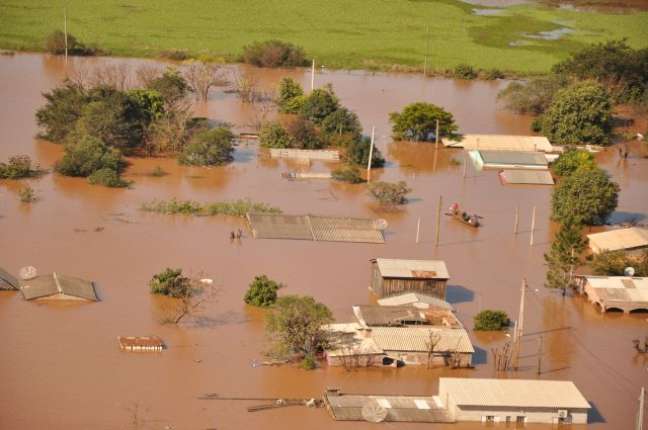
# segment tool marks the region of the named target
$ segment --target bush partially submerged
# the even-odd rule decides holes
[[[191,295],[191,283],[190,279],[182,275],[182,269],[176,269],[166,268],[165,270],[153,276],[149,284],[152,293],[177,298],[187,297]]]
[[[32,187],[28,186],[26,186],[22,188],[18,192],[20,200],[23,203],[31,203],[36,201],[37,199],[35,191]]]
[[[598,254],[594,255],[591,265],[593,271],[595,275],[606,276],[625,276],[625,268],[632,267],[635,271],[634,276],[640,277],[644,277],[648,276],[648,251],[645,251],[638,255],[631,254],[624,251],[605,251]]]
[[[10,157],[7,163],[0,162],[0,179],[18,179],[31,177],[37,175],[39,171],[38,167],[33,165],[30,157],[26,155],[19,155]]]
[[[167,201],[155,200],[145,203],[141,206],[141,210],[148,212],[152,212],[166,214],[177,214],[203,216],[226,215],[240,217],[245,217],[247,213],[262,213],[275,214],[282,213],[280,209],[271,206],[264,203],[256,203],[247,199],[243,199],[227,202],[219,202],[202,204],[194,201],[180,201],[172,199]]]
[[[476,79],[478,75],[476,70],[471,66],[467,64],[459,64],[454,68],[453,72],[453,76],[458,79],[471,80]]]
[[[563,152],[555,162],[551,166],[555,174],[559,176],[568,176],[580,168],[592,168],[596,167],[596,163],[592,153],[585,151],[569,148]]]
[[[66,176],[81,177],[87,177],[101,169],[109,169],[119,173],[124,169],[125,163],[119,150],[110,147],[98,139],[90,136],[84,136],[78,141],[69,143],[65,145],[65,153],[63,157],[55,166],[56,171]]]
[[[110,168],[102,168],[92,173],[88,178],[88,183],[95,185],[102,185],[107,187],[116,188],[121,188],[128,187],[131,183],[121,178],[118,172]]]
[[[65,55],[65,33],[59,30],[56,30],[48,35],[45,40],[45,49],[50,53],[56,55]],[[79,56],[90,56],[98,53],[98,48],[87,46],[81,42],[75,37],[68,32],[67,37],[68,55]]]
[[[357,167],[353,166],[343,166],[336,169],[332,171],[332,178],[338,181],[356,184],[365,182],[365,179],[361,176],[360,171]]]
[[[308,64],[303,48],[297,46],[291,43],[275,40],[251,43],[243,48],[243,53],[241,60],[246,63],[261,67],[293,67],[304,66]]]
[[[273,305],[277,300],[277,293],[279,289],[283,287],[283,285],[270,279],[265,275],[259,275],[261,276],[256,276],[250,285],[244,297],[244,302],[247,304],[260,307],[267,307]]]
[[[360,166],[365,167],[368,165],[369,158],[369,154],[371,151],[371,141],[369,137],[364,136],[352,139],[347,145],[345,149],[345,158],[349,163]],[[372,159],[371,168],[379,168],[384,166],[385,160],[380,151],[375,145],[372,154]]]
[[[229,129],[222,127],[210,129],[194,134],[188,144],[186,144],[181,153],[178,160],[181,164],[202,166],[221,165],[230,162],[233,158],[234,147],[233,144],[234,136]]]
[[[474,317],[474,330],[479,331],[491,331],[502,330],[509,326],[510,321],[507,315],[504,311],[496,310],[483,310]]]
[[[407,194],[412,191],[403,180],[396,183],[384,182],[380,181],[378,182],[373,182],[369,184],[369,192],[382,206],[391,207],[401,205],[407,203]]]

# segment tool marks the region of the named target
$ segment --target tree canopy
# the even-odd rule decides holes
[[[179,156],[178,160],[180,164],[202,166],[224,165],[233,159],[234,146],[233,145],[234,136],[228,128],[224,127],[216,127],[216,128],[200,131],[194,134],[189,141],[183,148]]]
[[[277,294],[279,289],[283,287],[283,285],[269,278],[265,275],[258,276],[255,276],[254,280],[250,283],[249,287],[244,297],[244,303],[260,307],[268,307],[274,304],[277,300]]]
[[[576,170],[570,175],[561,179],[552,194],[552,218],[558,222],[572,221],[579,224],[592,225],[602,224],[617,207],[619,187],[615,182],[611,181],[607,172],[597,167],[595,168],[581,168]]]
[[[554,173],[559,176],[566,176],[570,175],[578,169],[581,168],[593,168],[597,166],[593,154],[587,151],[572,149],[574,148],[567,148],[551,166]]]
[[[458,129],[452,114],[446,111],[442,108],[433,104],[422,102],[418,102],[407,105],[401,113],[394,112],[389,115],[392,126],[392,134],[395,139],[402,140],[430,141],[434,140],[436,129],[436,121],[439,120],[439,131],[440,137],[455,135]]]
[[[552,142],[564,145],[585,144],[607,144],[609,140],[609,135],[612,129],[612,106],[610,98],[605,88],[598,83],[590,80],[576,83],[557,92],[552,102],[542,118],[541,125],[542,131]]]
[[[333,321],[332,313],[325,305],[308,296],[288,295],[277,299],[276,303],[268,314],[266,321],[266,331],[272,343],[276,354],[286,357],[296,357],[312,356],[321,351],[328,345],[328,336],[322,326]]]
[[[491,331],[502,330],[510,324],[510,321],[507,315],[504,311],[496,310],[483,310],[474,316],[474,330],[479,331]]]

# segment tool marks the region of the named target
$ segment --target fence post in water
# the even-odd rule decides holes
[[[440,222],[441,212],[442,200],[442,196],[439,196],[439,199],[437,209],[436,225],[435,238],[435,246],[439,246],[440,234]]]
[[[519,219],[519,206],[516,206],[515,210],[514,225],[514,235],[517,235],[518,233]]]
[[[369,155],[368,159],[367,172],[367,181],[370,181],[371,177],[371,169],[373,152],[375,137],[375,126],[372,127],[371,139]]]
[[[416,240],[417,245],[419,243],[420,233],[420,220],[421,222],[420,215],[417,220]]]
[[[311,93],[314,89],[315,71],[315,60],[314,57],[312,61],[311,76]]]
[[[532,214],[531,227],[530,242],[530,246],[533,246],[534,242],[534,232],[535,228],[536,212],[536,206],[533,206]]]

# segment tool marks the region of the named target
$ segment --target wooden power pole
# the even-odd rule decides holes
[[[67,20],[67,16],[66,9],[64,6],[64,31],[65,51],[65,63],[67,67],[68,61],[68,41]]]
[[[436,220],[435,241],[435,246],[439,246],[440,236],[440,224],[441,212],[442,200],[442,196],[439,196],[438,204],[437,209]]]
[[[514,235],[517,235],[518,233],[519,221],[519,206],[516,206],[515,210],[514,227]]]
[[[373,151],[375,139],[375,126],[372,127],[371,139],[369,155],[368,159],[367,172],[367,181],[370,181],[371,177],[371,167],[372,163]]]
[[[640,392],[639,403],[639,408],[636,419],[636,430],[643,430],[644,426],[643,427],[644,422],[645,406],[645,387],[642,387]]]
[[[536,219],[536,206],[533,206],[531,224],[530,242],[530,246],[533,246],[534,242],[534,235]]]
[[[521,337],[523,336],[524,328],[524,320],[525,296],[527,287],[527,283],[526,278],[523,278],[521,289],[520,304],[518,318],[516,322],[514,333],[515,365],[515,369],[517,370],[519,363],[519,358],[521,346]]]

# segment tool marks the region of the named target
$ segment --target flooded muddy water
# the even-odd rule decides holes
[[[374,301],[368,292],[370,258],[381,257],[445,259],[451,275],[447,297],[469,329],[473,315],[483,308],[498,308],[516,316],[522,277],[529,281],[526,317],[527,338],[520,371],[510,376],[536,378],[536,334],[544,335],[541,379],[573,379],[593,406],[592,427],[603,429],[631,428],[640,387],[648,382],[648,357],[635,354],[631,340],[648,335],[647,315],[601,315],[582,298],[563,297],[544,288],[543,256],[551,237],[548,187],[502,186],[495,172],[476,172],[470,167],[464,179],[461,150],[434,150],[433,145],[390,141],[387,114],[415,101],[431,101],[453,112],[462,132],[526,134],[532,119],[499,110],[495,99],[504,82],[461,82],[410,75],[332,72],[317,74],[316,86],[331,82],[343,103],[358,114],[366,131],[376,126],[377,144],[389,162],[373,178],[406,181],[413,189],[411,202],[400,212],[376,213],[364,186],[336,184],[321,180],[286,181],[280,173],[305,166],[262,159],[255,144],[240,144],[233,163],[220,168],[186,168],[169,159],[132,159],[126,177],[135,181],[132,189],[110,189],[89,185],[85,180],[50,174],[28,181],[40,200],[30,205],[21,204],[16,193],[25,182],[0,181],[0,266],[16,274],[21,266],[34,265],[42,273],[57,271],[97,281],[100,302],[78,305],[26,303],[17,292],[0,292],[0,429],[206,429],[303,429],[370,429],[371,423],[334,423],[324,409],[288,408],[248,414],[245,408],[255,403],[197,400],[204,393],[246,397],[317,397],[328,387],[339,387],[345,392],[435,394],[439,376],[494,377],[490,349],[507,338],[470,332],[476,348],[475,370],[404,368],[346,370],[324,366],[312,372],[292,367],[254,367],[264,350],[263,311],[246,307],[241,299],[252,277],[261,273],[288,285],[281,293],[312,295],[330,307],[339,321],[352,319],[351,305]],[[199,218],[145,214],[138,209],[145,200],[175,198],[202,201],[248,198],[281,207],[284,212],[379,217],[389,220],[385,245],[380,245],[251,239],[247,232],[240,244],[229,243],[229,231],[244,225],[238,220],[221,217]],[[62,59],[33,54],[0,57],[0,160],[19,153],[30,155],[47,169],[63,154],[59,145],[38,140],[34,112],[44,102],[40,94],[59,84],[66,74]],[[178,326],[160,325],[159,313],[165,302],[150,295],[147,284],[152,275],[166,267],[182,267],[191,275],[214,278],[219,294],[204,306],[199,315]],[[613,149],[599,154],[599,160],[621,185],[619,213],[648,214],[648,160],[633,156],[621,162]],[[246,129],[254,113],[232,94],[214,90],[208,102],[195,107],[196,113]],[[434,247],[433,224],[439,195],[447,206],[456,200],[484,217],[484,227],[477,232],[443,219],[440,246]],[[119,351],[117,335],[160,335],[169,347],[162,353],[127,353]],[[275,87],[281,77],[289,74],[309,86],[308,71],[249,70],[267,90]],[[70,67],[96,67],[106,62],[125,63],[134,68],[145,61],[112,59],[77,59]],[[529,245],[530,217],[534,205],[538,216],[534,247]],[[520,234],[513,236],[514,207],[521,207]],[[459,424],[434,428],[463,429],[481,428],[481,424]],[[170,174],[157,178],[146,174],[159,165]],[[415,429],[426,425],[385,424],[388,428]],[[421,217],[421,242],[415,243],[417,217]],[[133,426],[134,407],[146,426]]]

